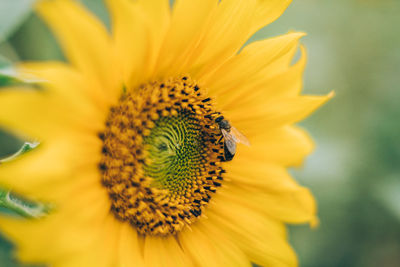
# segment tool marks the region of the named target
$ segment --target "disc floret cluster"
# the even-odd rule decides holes
[[[213,109],[212,99],[206,96],[205,92],[187,76],[179,78],[173,78],[149,83],[125,92],[116,106],[111,108],[104,131],[98,135],[103,140],[102,157],[99,167],[102,177],[102,183],[106,187],[112,203],[111,210],[118,219],[130,222],[141,234],[160,235],[174,234],[182,230],[185,225],[189,225],[202,215],[213,194],[222,183],[224,170],[221,165],[224,160],[224,148],[219,129],[214,119],[221,114]]]

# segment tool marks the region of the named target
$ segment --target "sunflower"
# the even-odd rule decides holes
[[[297,266],[296,255],[287,241],[286,223],[316,223],[316,206],[309,190],[297,184],[287,172],[287,167],[299,165],[314,145],[304,130],[292,125],[305,117],[332,96],[301,96],[302,74],[306,60],[304,48],[300,46],[301,58],[292,64],[293,57],[299,48],[299,39],[305,34],[295,32],[243,46],[250,36],[279,17],[289,4],[290,0],[177,0],[171,9],[168,0],[107,0],[112,20],[111,34],[100,21],[77,2],[70,0],[39,1],[35,9],[54,31],[69,62],[30,62],[18,65],[20,76],[40,80],[40,89],[6,88],[0,91],[0,125],[17,134],[40,141],[40,146],[16,159],[0,166],[0,184],[32,200],[53,204],[48,216],[36,219],[24,220],[1,215],[0,230],[16,244],[16,255],[21,262],[48,264],[54,266],[249,266],[253,263],[263,266]]]

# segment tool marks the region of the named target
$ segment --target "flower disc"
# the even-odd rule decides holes
[[[182,229],[185,225],[190,224],[201,214],[217,187],[221,185],[223,170],[220,164],[224,159],[224,147],[221,141],[221,134],[215,119],[220,113],[213,110],[211,99],[206,97],[197,85],[187,77],[145,84],[137,89],[129,90],[123,94],[117,106],[111,109],[106,125],[106,129],[100,136],[104,143],[102,150],[102,159],[99,167],[102,173],[102,182],[107,189],[112,201],[112,210],[117,218],[128,221],[143,234],[160,235],[173,234]]]

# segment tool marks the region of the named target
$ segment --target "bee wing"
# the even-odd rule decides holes
[[[238,130],[235,127],[231,126],[231,130],[230,134],[233,135],[236,141],[236,142],[246,144],[244,145],[249,146],[251,145],[249,140]]]
[[[234,136],[229,133],[224,129],[221,129],[221,131],[224,137],[224,141],[227,148],[229,152],[233,155],[236,153],[236,145],[237,141]]]

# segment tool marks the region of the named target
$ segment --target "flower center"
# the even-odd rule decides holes
[[[130,222],[140,234],[161,235],[176,234],[186,225],[193,223],[203,212],[213,194],[221,184],[224,171],[220,165],[224,158],[224,145],[221,139],[221,132],[215,118],[221,114],[213,110],[211,99],[204,96],[204,92],[187,76],[180,79],[173,78],[160,82],[149,83],[123,94],[118,104],[110,109],[105,131],[98,136],[103,140],[102,157],[99,167],[101,172],[103,185],[107,188],[112,204],[111,210],[118,219]]]

